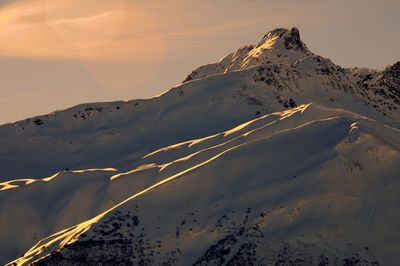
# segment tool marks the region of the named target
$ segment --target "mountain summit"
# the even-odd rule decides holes
[[[295,27],[290,30],[282,28],[275,29],[267,33],[257,45],[244,46],[233,53],[229,54],[217,62],[201,66],[190,73],[183,83],[194,80],[216,75],[258,67],[259,71],[255,76],[266,70],[265,76],[259,78],[263,81],[271,82],[280,87],[291,88],[293,93],[298,94],[307,87],[310,91],[316,84],[320,84],[319,92],[325,86],[339,90],[350,91],[357,97],[363,98],[377,110],[392,119],[399,121],[400,117],[397,111],[400,102],[398,68],[399,63],[396,63],[382,71],[354,68],[345,69],[335,64],[330,60],[317,55],[309,51],[305,43],[301,40],[299,30]],[[308,85],[303,82],[308,81]]]
[[[291,64],[297,61],[313,55],[300,38],[300,34],[298,28],[293,28],[290,30],[278,28],[267,33],[257,45],[244,46],[235,52],[228,55],[218,62],[203,66],[195,70],[186,78],[184,82],[205,77],[207,76],[235,71],[261,64]]]
[[[381,71],[362,68],[344,68],[321,56],[313,54],[302,41],[298,29],[269,31],[258,45],[245,46],[214,63],[199,67],[189,75],[185,82],[152,99],[83,104],[64,110],[0,126],[0,264],[19,265],[333,265],[398,265],[400,245],[399,225],[400,185],[400,95],[399,62]]]
[[[283,48],[290,50],[298,50],[303,52],[307,51],[306,45],[301,41],[299,30],[295,27],[289,30],[283,28],[279,28],[271,31],[266,34],[258,46],[262,46],[271,48],[283,50]]]

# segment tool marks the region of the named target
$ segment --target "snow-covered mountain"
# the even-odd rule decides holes
[[[313,54],[302,41],[298,29],[270,31],[256,46],[246,46],[216,62],[194,70],[183,83],[152,99],[123,102],[85,104],[0,127],[0,263],[50,265],[397,265],[400,258],[400,217],[398,213],[400,181],[400,61],[381,71],[357,68],[345,69],[320,56]]]

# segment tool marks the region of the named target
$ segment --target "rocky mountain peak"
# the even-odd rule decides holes
[[[307,50],[306,45],[302,42],[298,28],[294,27],[290,30],[283,28],[278,28],[271,31],[267,33],[259,44],[259,46],[267,46],[270,48],[284,48],[290,50],[294,50],[305,51]]]
[[[397,62],[390,66],[386,67],[384,71],[384,75],[389,76],[400,79],[400,61]]]
[[[213,75],[225,73],[245,69],[257,65],[264,64],[269,65],[273,64],[277,65],[281,64],[288,65],[292,64],[307,57],[313,56],[314,54],[308,50],[306,46],[301,40],[299,31],[295,26],[291,29],[277,28],[268,32],[256,46],[251,45],[242,47],[235,52],[229,54],[217,62],[202,66],[193,71],[188,76],[183,82],[185,82]]]

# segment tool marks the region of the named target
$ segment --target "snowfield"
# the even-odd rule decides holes
[[[190,74],[182,84],[155,98],[125,102],[85,104],[0,127],[0,263],[12,265],[185,265],[398,265],[400,260],[400,215],[397,210],[400,203],[400,62],[381,71],[365,69],[345,69],[311,52],[301,40],[297,28],[272,30],[255,46],[247,46],[215,63],[201,67]]]

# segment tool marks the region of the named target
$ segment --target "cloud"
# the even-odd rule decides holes
[[[123,0],[25,0],[11,2],[0,8],[0,57],[42,60],[69,60],[78,61],[87,74],[97,83],[101,86],[115,90],[136,88],[151,79],[164,56],[164,40],[156,21],[146,10],[128,4]]]
[[[162,53],[163,47],[163,41],[156,22],[153,17],[143,10],[127,5],[121,0],[108,1],[104,0],[25,0],[11,3],[0,9],[0,26],[2,30],[0,34],[0,55],[12,57],[47,58],[76,58],[87,60],[125,61],[132,58],[149,57]]]

